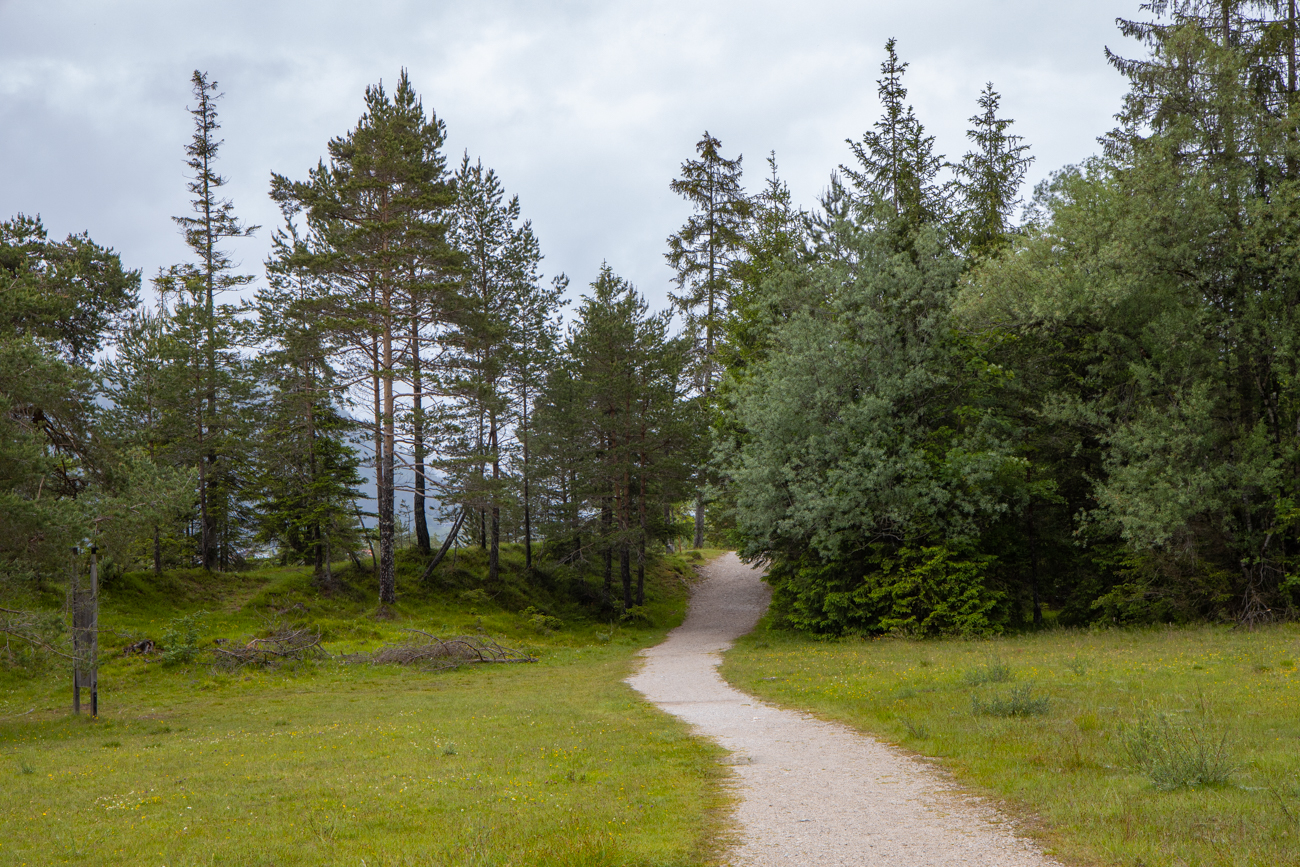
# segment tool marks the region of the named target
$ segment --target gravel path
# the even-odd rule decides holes
[[[770,592],[756,571],[729,553],[703,569],[706,579],[695,591],[687,619],[660,645],[644,652],[647,662],[628,682],[661,708],[685,720],[731,752],[741,799],[737,809],[740,839],[729,860],[738,867],[845,865],[889,865],[895,867],[986,865],[1001,867],[1049,867],[1056,864],[1014,833],[990,805],[958,792],[927,764],[840,725],[824,722],[805,714],[777,709],[727,685],[716,672],[724,649],[752,628],[767,606]]]

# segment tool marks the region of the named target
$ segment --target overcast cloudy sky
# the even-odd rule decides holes
[[[1037,157],[1033,179],[1096,152],[1095,137],[1111,127],[1125,87],[1103,58],[1103,46],[1134,54],[1113,26],[1115,17],[1137,15],[1137,0],[1054,2],[1043,0],[803,0],[799,2],[716,2],[712,0],[468,2],[284,2],[240,0],[206,4],[128,0],[36,3],[0,0],[0,217],[39,212],[54,235],[85,230],[147,276],[187,255],[169,217],[187,211],[182,149],[191,133],[189,78],[195,67],[210,72],[226,95],[219,106],[225,141],[220,164],[239,215],[266,228],[234,249],[246,272],[259,273],[277,215],[266,195],[271,170],[302,178],[324,153],[326,140],[353,127],[368,83],[392,83],[405,65],[424,100],[448,125],[450,162],[466,151],[495,168],[533,221],[551,273],[566,271],[579,289],[591,280],[603,258],[660,305],[672,278],[663,260],[664,241],[689,212],[667,187],[704,129],[721,139],[726,154],[744,153],[749,186],[758,188],[768,151],[773,149],[798,202],[811,205],[835,165],[848,159],[845,137],[859,137],[879,113],[875,82],[886,38],[897,36],[916,113],[952,158],[964,152],[966,123],[984,81],[992,80]]]

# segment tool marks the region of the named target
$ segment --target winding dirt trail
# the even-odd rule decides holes
[[[723,652],[737,638],[750,630],[767,607],[770,592],[756,571],[730,553],[704,568],[705,580],[695,591],[687,619],[662,644],[644,652],[647,664],[627,681],[656,705],[690,723],[732,753],[741,799],[737,809],[741,841],[729,858],[736,867],[819,867],[823,865],[889,865],[893,867],[980,865],[1003,867],[1054,867],[1056,863],[1016,835],[991,805],[960,793],[923,762],[839,725],[770,706],[726,684],[716,671]]]

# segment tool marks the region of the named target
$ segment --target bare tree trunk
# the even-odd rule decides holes
[[[674,550],[673,546],[675,537],[672,532],[672,524],[671,505],[665,501],[663,507],[663,511],[665,531],[664,546],[665,544],[665,553],[672,554]]]
[[[694,540],[693,548],[700,549],[704,547],[704,505],[702,493],[697,493],[694,518]]]
[[[383,324],[383,388],[382,483],[379,489],[379,527],[380,533],[379,600],[382,605],[395,603],[394,536],[394,448],[395,444],[394,429],[395,406],[392,377],[393,363],[392,317],[386,312]]]
[[[469,512],[469,508],[462,508],[440,549],[421,575],[421,583],[426,582],[430,579],[435,569],[444,557],[455,541]]]
[[[602,521],[603,549],[602,553],[604,562],[603,579],[603,598],[606,605],[612,606],[612,570],[613,548],[610,538],[612,526],[612,511],[608,499],[602,506]]]
[[[625,610],[633,607],[632,584],[630,566],[630,547],[625,539],[620,546],[620,572],[623,589],[624,605]]]
[[[211,524],[209,518],[209,499],[210,493],[207,475],[208,466],[206,456],[199,459],[200,551],[200,559],[201,567],[210,570],[213,564],[213,545],[211,539]],[[198,425],[198,439],[201,451],[205,438],[201,404],[200,403]]]
[[[413,520],[418,547],[424,553],[430,553],[430,539],[425,511],[426,493],[424,434],[422,399],[422,374],[419,350],[419,321],[417,307],[413,296],[411,316],[411,351],[413,398],[413,431],[414,471]]]
[[[494,585],[498,581],[499,574],[500,511],[497,501],[497,487],[500,477],[500,473],[497,420],[494,411],[490,415],[489,446],[492,457],[493,488],[491,502],[491,533],[487,580]]]
[[[528,415],[528,392],[525,384],[523,391],[522,419],[523,423],[521,434],[522,439],[523,477],[523,510],[525,561],[526,576],[531,580],[533,571],[532,556],[532,536],[531,532],[529,444]]]

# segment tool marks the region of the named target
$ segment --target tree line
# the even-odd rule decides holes
[[[381,84],[366,89],[364,113],[354,128],[327,143],[327,157],[299,179],[273,172],[269,191],[281,214],[261,281],[235,266],[230,245],[261,230],[239,219],[216,164],[220,149],[217,83],[198,70],[192,77],[194,135],[185,149],[192,212],[174,218],[193,258],[162,270],[152,280],[158,303],[141,303],[141,273],[124,268],[120,255],[82,236],[51,242],[37,217],[0,222],[0,289],[5,301],[0,343],[0,463],[0,567],[11,581],[63,573],[70,545],[96,544],[116,569],[186,567],[223,571],[242,569],[254,556],[312,565],[320,588],[331,589],[335,561],[375,569],[381,605],[396,600],[397,496],[411,497],[410,530],[430,572],[452,544],[477,544],[488,551],[487,582],[497,581],[502,543],[521,542],[530,575],[537,555],[603,567],[602,605],[628,608],[643,603],[646,549],[684,535],[675,505],[688,500],[706,431],[689,339],[674,332],[670,313],[651,314],[642,295],[605,265],[565,328],[561,316],[568,277],[543,278],[541,244],[495,171],[468,157],[448,165],[444,123],[424,107],[404,70],[391,93]],[[429,513],[451,526],[436,554]]]
[[[1119,22],[1147,51],[1140,59],[1107,54],[1131,88],[1098,156],[1056,172],[1035,190],[1018,225],[1011,221],[1030,154],[999,112],[999,95],[986,88],[968,132],[970,151],[955,163],[943,159],[906,101],[905,66],[889,43],[878,84],[883,116],[851,149],[816,208],[793,213],[777,180],[759,200],[765,243],[737,269],[724,349],[728,362],[714,463],[744,551],[770,562],[777,614],[789,625],[818,632],[988,633],[1052,617],[1062,623],[1136,623],[1220,619],[1248,624],[1294,616],[1300,585],[1300,361],[1299,280],[1300,137],[1295,4],[1249,0],[1180,0],[1144,4],[1148,19]]]
[[[50,242],[38,220],[21,216],[0,226],[1,329],[0,559],[11,576],[52,568],[70,539],[95,539],[123,564],[231,569],[258,552],[313,565],[323,588],[341,558],[373,561],[383,602],[394,599],[398,488],[412,497],[412,532],[428,577],[451,543],[476,544],[488,550],[488,582],[497,579],[500,545],[519,541],[528,563],[579,562],[598,576],[601,604],[628,609],[641,603],[646,558],[686,534],[731,545],[767,565],[779,622],[819,633],[986,634],[1024,625],[1229,620],[1250,624],[1294,615],[1300,581],[1300,349],[1297,345],[1300,156],[1295,7],[1289,0],[1158,0],[1119,28],[1146,49],[1141,58],[1106,55],[1131,88],[1097,156],[1054,173],[1022,200],[1031,155],[991,83],[980,93],[962,157],[948,160],[908,103],[907,65],[890,39],[876,84],[882,110],[811,207],[797,207],[772,155],[759,190],[745,190],[742,160],[706,131],[670,186],[693,210],[664,253],[678,278],[671,309],[657,312],[606,264],[563,322],[566,276],[543,277],[539,241],[495,172],[468,157],[448,165],[443,122],[425,109],[404,72],[395,90],[367,88],[364,115],[302,178],[273,174],[271,192],[283,215],[254,301],[225,300],[255,280],[232,266],[228,244],[253,232],[220,194],[215,83],[195,72],[195,133],[187,151],[194,211],[176,220],[195,256],[154,278],[161,305],[139,305],[140,275],[83,235]],[[451,526],[437,552],[427,512]],[[366,469],[377,494],[361,496]]]

